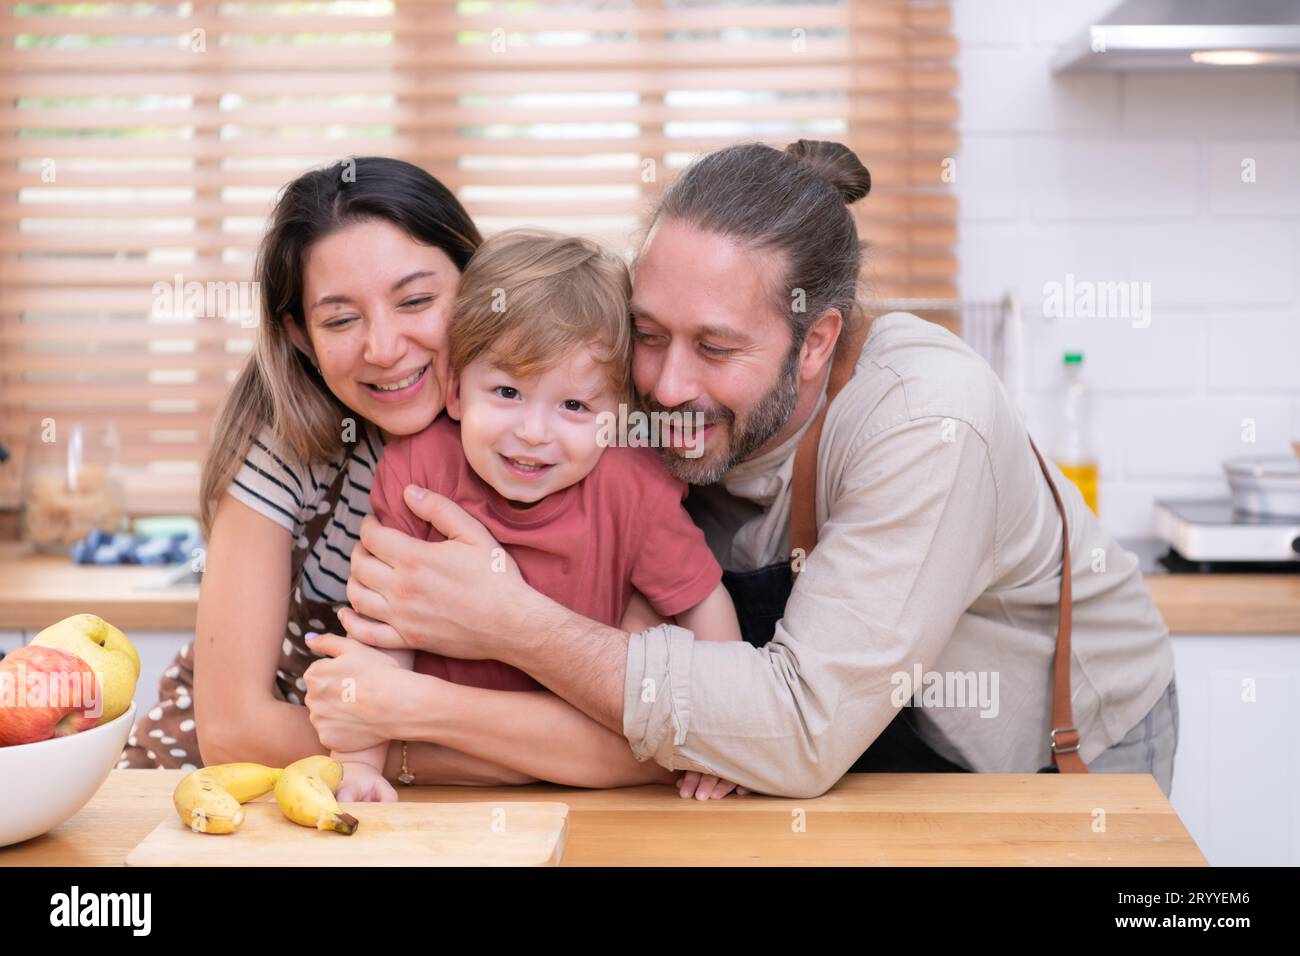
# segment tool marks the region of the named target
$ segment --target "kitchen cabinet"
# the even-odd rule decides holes
[[[1300,635],[1296,634],[1173,634],[1179,713],[1179,737],[1170,801],[1211,865],[1300,865],[1300,715]]]

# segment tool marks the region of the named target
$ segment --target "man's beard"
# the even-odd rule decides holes
[[[644,402],[649,412],[680,412],[687,421],[693,420],[689,413],[703,413],[705,424],[720,423],[725,428],[726,446],[695,458],[685,457],[679,450],[664,448],[660,450],[667,469],[677,479],[692,485],[706,485],[716,483],[737,464],[748,458],[787,423],[796,405],[798,394],[797,370],[800,348],[797,343],[789,353],[776,383],[756,404],[745,418],[738,433],[736,429],[736,414],[730,409],[720,407],[716,409],[703,408],[690,403],[667,409],[648,399]]]

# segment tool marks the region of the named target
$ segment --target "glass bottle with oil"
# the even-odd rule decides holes
[[[1063,474],[1078,487],[1085,502],[1094,514],[1098,514],[1098,464],[1092,441],[1090,399],[1082,374],[1083,356],[1081,352],[1069,352],[1064,354],[1064,384],[1061,395],[1059,424],[1053,452],[1053,459]]]

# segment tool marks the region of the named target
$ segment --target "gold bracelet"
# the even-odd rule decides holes
[[[408,745],[406,741],[402,741],[402,750],[401,773],[397,776],[398,781],[404,785],[409,786],[413,785],[415,781],[415,776],[409,771],[408,756]]]

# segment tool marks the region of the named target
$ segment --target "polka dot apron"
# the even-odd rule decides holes
[[[183,647],[159,680],[159,703],[136,721],[117,766],[126,769],[144,768],[195,769],[202,766],[197,739],[194,710],[193,640]],[[349,450],[345,449],[343,462],[334,481],[292,549],[290,580],[295,584],[275,676],[274,691],[275,699],[302,706],[306,687],[303,675],[308,666],[320,656],[307,649],[302,635],[309,632],[345,634],[331,603],[309,600],[303,596],[301,586],[302,568],[315,543],[332,519],[348,475],[347,460]]]

